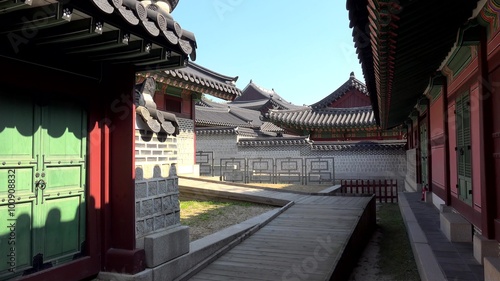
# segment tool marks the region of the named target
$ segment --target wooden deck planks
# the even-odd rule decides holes
[[[209,265],[189,280],[323,280],[328,279],[340,257],[369,199],[362,197],[349,198],[345,197],[317,196],[304,196],[291,207],[254,234]],[[350,202],[349,208],[345,208],[345,202],[341,199],[346,199]]]

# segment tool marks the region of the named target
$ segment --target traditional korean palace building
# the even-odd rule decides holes
[[[269,136],[271,137],[282,136],[284,130],[270,122],[264,121],[262,116],[271,108],[279,108],[283,109],[294,108],[300,108],[286,101],[272,90],[268,90],[258,85],[251,81],[240,94],[232,101],[225,103],[219,103],[204,99],[199,101],[196,106],[196,120],[197,134],[212,134],[218,131],[225,132],[229,129],[234,130],[240,134],[245,134],[249,136]]]
[[[373,108],[376,122],[384,130],[406,125],[408,138],[406,190],[427,192],[427,201],[431,201],[441,212],[441,226],[448,238],[473,243],[476,260],[485,265],[485,274],[492,280],[499,278],[498,242],[500,242],[500,147],[500,41],[500,4],[499,0],[435,1],[382,1],[348,0],[347,4],[354,40]],[[461,239],[455,239],[458,232]]]
[[[241,90],[234,85],[239,77],[231,77],[223,75],[191,62],[184,68],[168,70],[159,70],[144,72],[140,73],[137,77],[137,83],[141,82],[148,78],[156,80],[156,86],[154,95],[152,99],[157,109],[165,115],[173,115],[178,125],[178,132],[176,138],[176,144],[178,149],[176,166],[178,174],[197,174],[198,168],[195,162],[196,140],[195,127],[200,127],[198,114],[204,115],[196,110],[195,112],[195,105],[201,103],[203,94],[226,100],[232,100],[241,95]],[[146,162],[150,162],[149,150],[139,150],[139,153],[145,153],[135,161]],[[162,128],[153,129],[146,125],[147,130],[152,132],[160,130]],[[215,117],[221,117],[217,113]]]
[[[0,80],[0,227],[0,280],[82,280],[108,273],[140,276],[141,280],[153,280],[153,270],[157,277],[173,276],[174,272],[164,267],[164,263],[189,251],[189,239],[186,227],[180,226],[176,166],[181,151],[177,138],[187,134],[185,128],[193,128],[194,101],[199,91],[231,99],[239,93],[229,83],[213,84],[205,79],[207,72],[193,65],[189,73],[180,69],[196,58],[196,41],[193,33],[183,29],[171,14],[179,0],[153,1],[110,1],[106,0],[60,1],[0,1],[0,64],[3,70]],[[172,86],[165,86],[159,79],[171,79]],[[158,72],[165,75],[153,78]]]
[[[406,142],[403,138],[401,128],[388,132],[383,132],[376,124],[365,85],[352,75],[348,81],[332,94],[311,106],[298,106],[287,101],[274,91],[266,89],[251,81],[234,101],[225,103],[218,103],[207,100],[202,100],[196,104],[196,139],[197,161],[200,165],[202,174],[219,175],[219,169],[227,159],[235,158],[242,159],[283,158],[304,159],[313,157],[335,159],[329,170],[334,170],[335,176],[339,179],[361,178],[366,179],[391,178],[397,180],[402,187],[404,182],[401,175],[406,173],[404,149]],[[333,132],[342,137],[332,138]],[[316,117],[322,113],[322,120]],[[335,123],[327,120],[338,119]],[[337,108],[329,108],[332,103]],[[315,118],[316,122],[308,122]]]
[[[376,124],[374,115],[366,86],[351,73],[350,77],[345,83],[332,93],[321,100],[307,107],[303,107],[292,109],[271,109],[266,116],[269,121],[289,131],[299,135],[308,135],[312,141],[343,141],[366,140],[398,140],[402,139],[402,128],[398,127],[392,130],[383,130]]]

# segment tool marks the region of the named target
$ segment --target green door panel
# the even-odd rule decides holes
[[[58,162],[82,161],[85,153],[86,133],[86,117],[83,111],[75,105],[71,103],[64,103],[58,102],[42,108],[43,135],[42,138],[45,161]]]
[[[86,112],[75,103],[47,101],[42,107],[27,99],[19,99],[7,97],[0,104],[0,111],[5,118],[0,119],[0,254],[0,280],[6,280],[23,274],[25,270],[35,272],[33,261],[35,256],[43,258],[42,263],[50,263],[54,266],[69,261],[80,255],[85,238],[85,194],[87,134]],[[9,263],[11,253],[15,258],[13,263]]]
[[[84,195],[86,172],[85,166],[86,148],[86,117],[85,112],[75,104],[70,103],[55,102],[46,107],[42,107],[42,132],[41,136],[43,152],[42,161],[42,168],[46,185],[45,189],[41,191],[43,206],[42,216],[45,223],[42,236],[44,237],[43,244],[44,262],[51,261],[55,264],[69,260],[76,254],[81,251],[80,247],[83,241],[85,232],[84,205],[85,199]]]
[[[0,214],[2,214],[2,218],[0,222],[0,280],[2,280],[7,276],[12,276],[16,274],[10,270],[14,270],[18,273],[31,267],[31,262],[33,255],[32,240],[34,235],[32,226],[33,224],[33,202],[15,202],[15,209],[9,208],[9,206],[4,204],[0,205]],[[11,218],[10,214],[14,214]],[[13,223],[15,227],[11,227]],[[7,219],[4,214],[8,216]]]
[[[79,165],[69,166],[64,165],[58,166],[46,166],[45,170],[46,176],[47,187],[46,191],[50,191],[51,192],[56,190],[59,192],[83,192],[83,185],[84,177],[81,176],[84,172],[84,168],[82,164],[77,164]]]
[[[17,165],[20,160],[23,165],[27,161],[35,161],[36,132],[39,126],[39,120],[34,120],[34,116],[38,113],[33,103],[22,102],[22,100],[11,97],[2,97],[2,101],[0,104],[0,112],[2,112],[2,118],[0,118],[0,161]]]
[[[8,186],[9,182],[8,183],[9,179],[14,179],[14,186],[15,194],[16,198],[21,197],[23,200],[30,196],[34,195],[34,191],[33,176],[35,173],[35,165],[25,166],[14,166],[0,165],[0,201],[8,199],[9,190]],[[10,192],[12,193],[12,187]]]
[[[49,197],[44,202],[42,215],[45,222],[42,235],[44,237],[43,244],[44,262],[57,260],[58,263],[64,260],[71,260],[74,255],[80,252],[81,241],[79,231],[84,225],[84,219],[80,211],[84,199],[80,196],[60,197],[54,196],[54,198]]]

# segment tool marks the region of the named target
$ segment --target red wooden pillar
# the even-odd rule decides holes
[[[195,108],[196,102],[197,101],[193,100],[193,96],[192,95],[191,104],[192,102],[191,111],[191,118],[193,122],[193,137],[194,149],[194,158],[193,163],[196,164],[196,153],[197,149],[196,142],[196,122],[195,124],[196,116],[196,106]]]
[[[428,99],[427,106],[427,114],[426,112],[427,120],[427,125],[426,123],[427,129],[427,141],[426,139],[427,147],[427,174],[428,180],[427,178],[428,186],[428,191],[432,192],[433,191],[432,184],[432,167],[433,165],[432,160],[432,156],[431,135],[431,125],[430,121],[431,117],[430,111],[431,113],[430,107],[431,103],[430,99]]]
[[[417,110],[417,114],[416,135],[416,174],[417,172],[416,179],[418,184],[422,184],[421,169],[421,149],[420,130],[421,123],[419,114]]]
[[[478,68],[480,81],[479,86],[480,108],[482,108],[482,114],[481,118],[483,122],[478,125],[483,127],[483,134],[482,138],[483,142],[485,167],[484,175],[485,179],[484,185],[480,187],[481,189],[481,202],[482,208],[481,217],[482,233],[487,239],[495,239],[495,226],[494,221],[497,210],[495,175],[495,162],[493,158],[494,148],[493,137],[493,121],[495,117],[493,110],[492,94],[490,90],[491,84],[488,71],[488,58],[487,47],[488,41],[485,27],[479,28],[480,36],[480,41],[478,51]]]
[[[105,164],[109,170],[109,200],[105,209],[106,223],[105,221],[106,236],[105,271],[134,274],[145,269],[145,254],[143,249],[136,249],[135,244],[135,124],[135,108],[133,103],[134,97],[135,74],[132,69],[125,69],[111,68],[106,71],[110,76],[104,77],[105,81],[103,89],[108,96],[109,109],[107,111],[105,141],[109,140],[109,161]]]
[[[444,141],[445,139],[444,146],[444,156],[443,158],[444,162],[443,164],[445,169],[444,184],[446,197],[444,199],[446,205],[451,205],[451,191],[450,180],[451,176],[450,167],[450,156],[449,152],[450,144],[449,132],[448,105],[448,89],[447,80],[445,76],[440,76],[439,81],[442,85],[441,95],[443,100],[442,103],[443,109],[442,107],[443,115],[443,125]]]

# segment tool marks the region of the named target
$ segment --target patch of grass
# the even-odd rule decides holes
[[[392,276],[396,280],[420,280],[420,278],[409,241],[406,230],[399,208],[397,204],[382,204],[378,211],[379,220],[378,224],[383,237],[380,243],[380,255],[379,266],[382,274]]]
[[[213,233],[227,227],[241,222],[252,217],[275,208],[275,207],[247,202],[234,201],[226,202],[210,200],[209,201],[193,200],[184,200],[180,199],[180,210],[181,224],[190,227],[190,240],[192,241]]]

